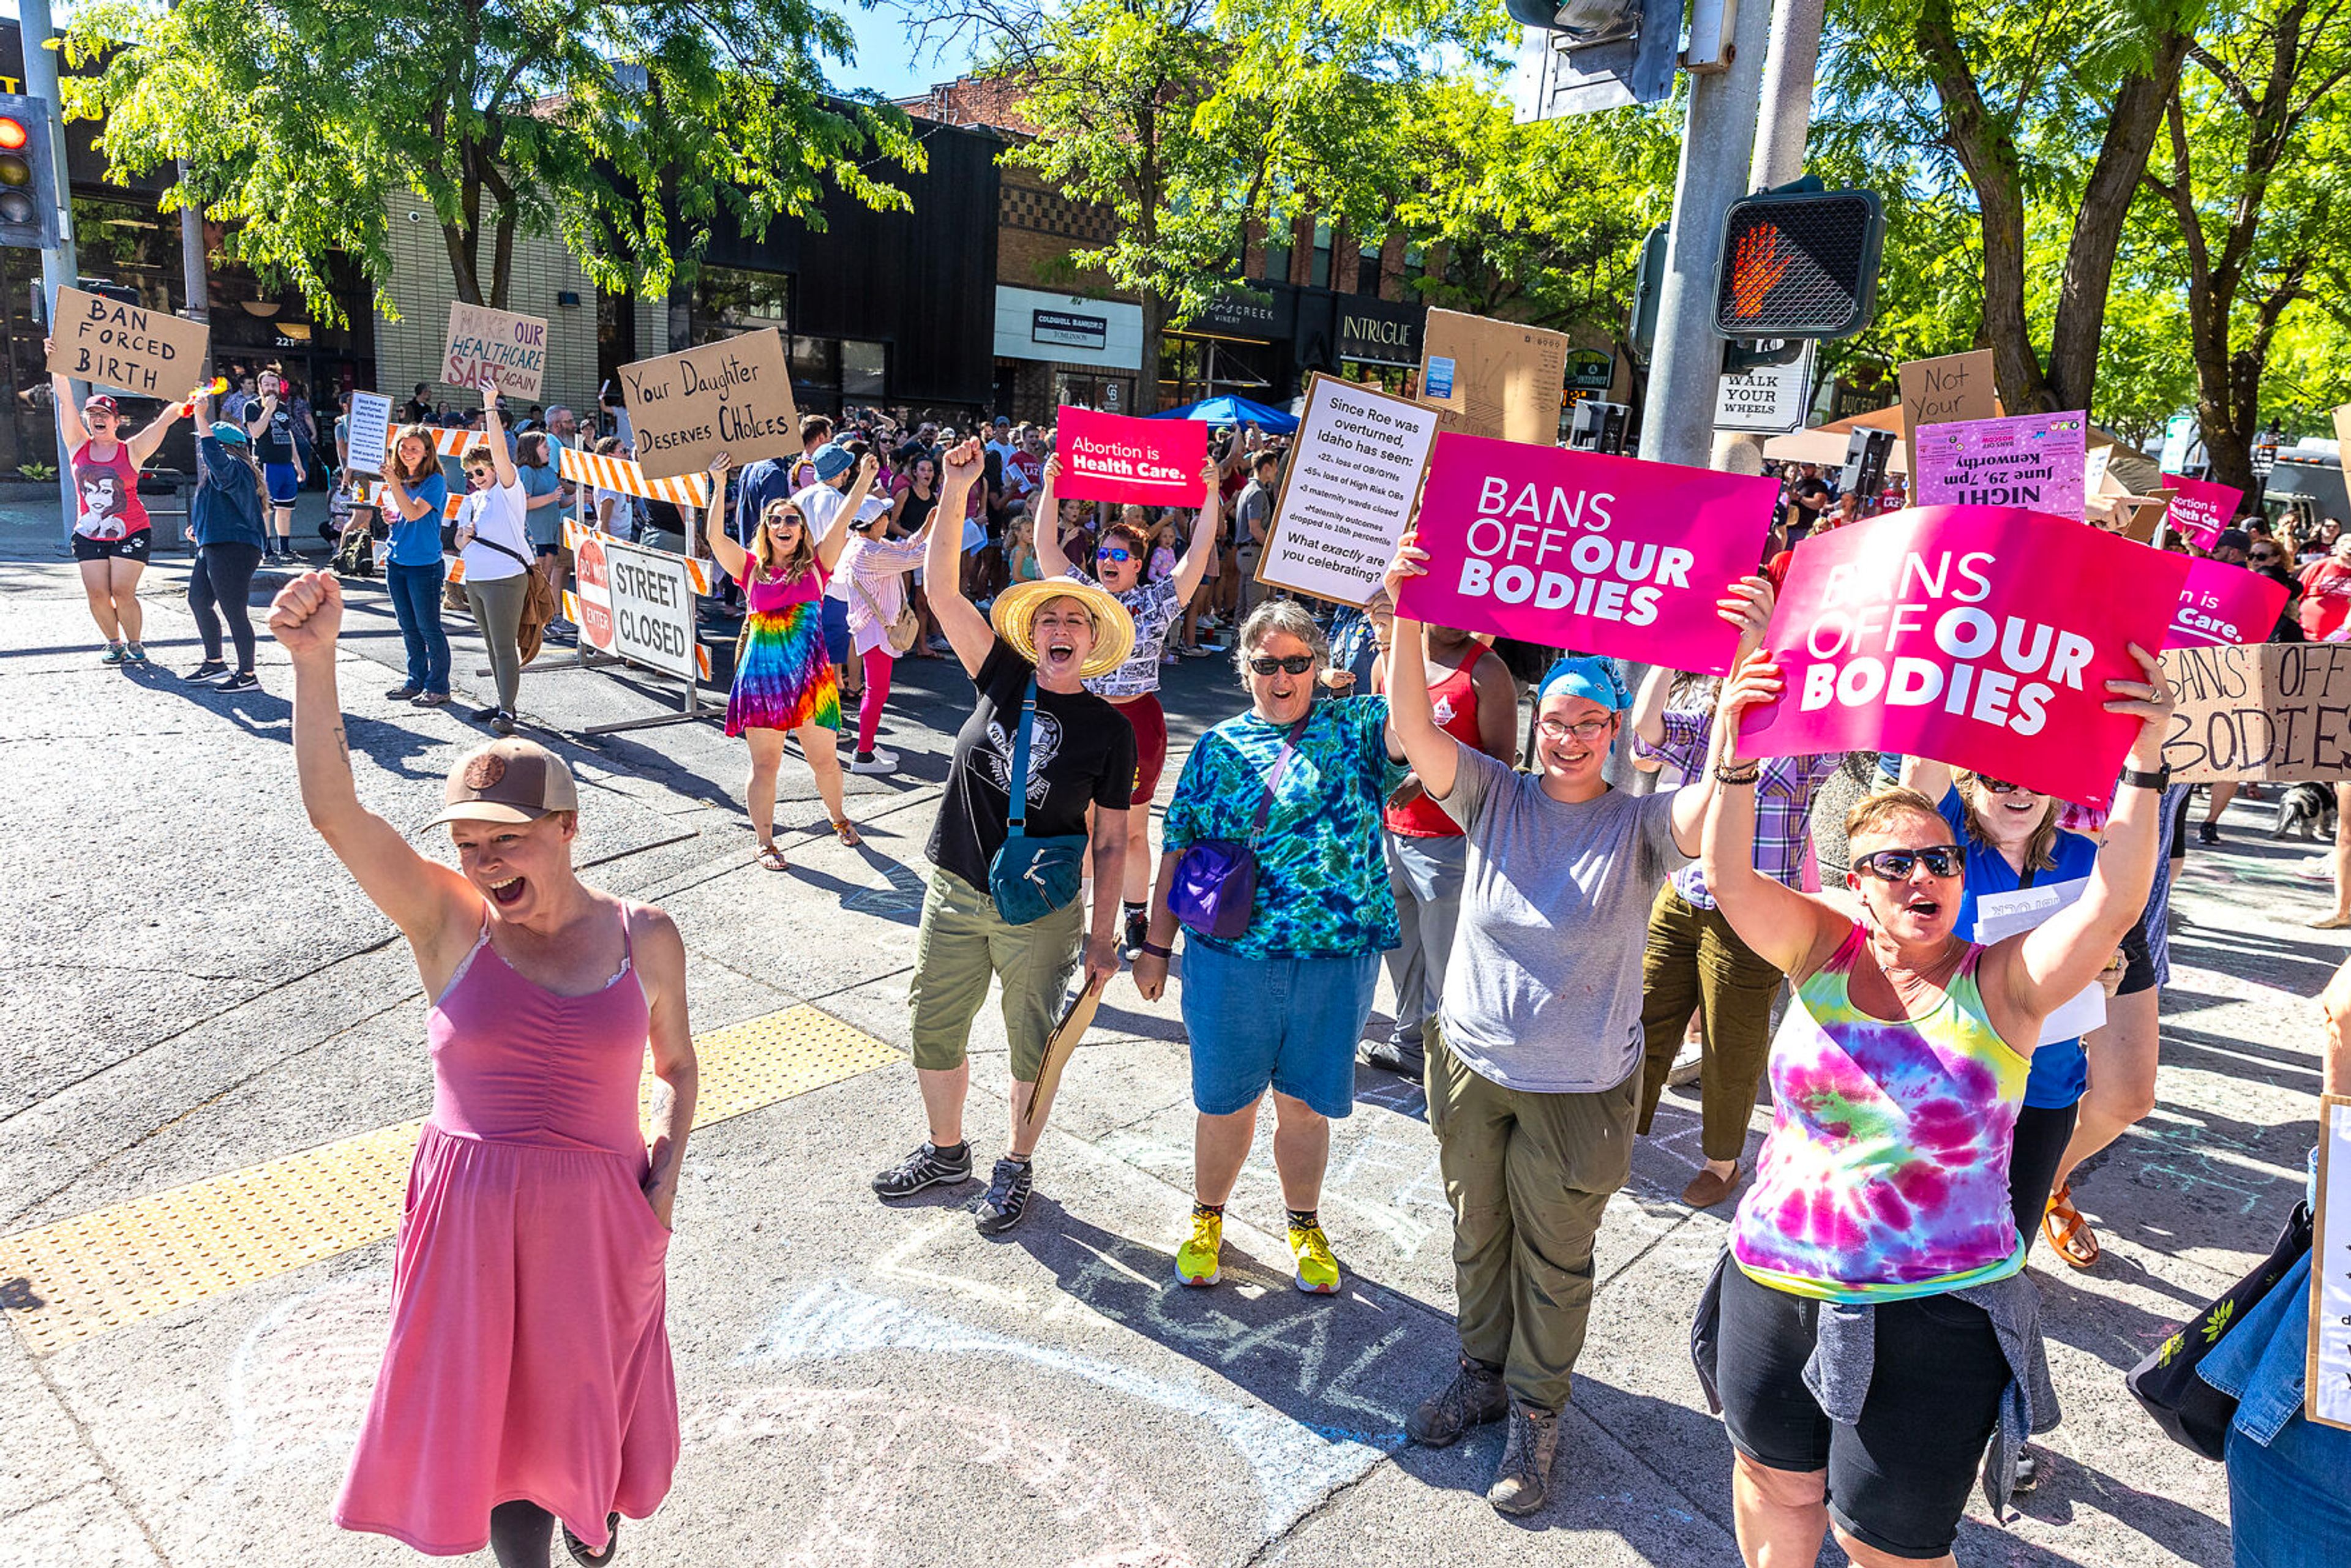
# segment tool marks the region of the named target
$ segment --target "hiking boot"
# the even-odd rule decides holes
[[[982,1235],[999,1235],[1010,1230],[1021,1222],[1033,1192],[1033,1174],[1030,1161],[1002,1157],[994,1166],[990,1186],[977,1211],[977,1227]]]
[[[1486,1499],[1499,1512],[1522,1516],[1540,1510],[1547,1500],[1548,1482],[1557,1447],[1559,1414],[1532,1409],[1512,1397],[1509,1403],[1509,1428],[1506,1447]]]
[[[387,700],[398,702],[408,702],[422,695],[423,688],[404,682],[400,685],[386,690],[383,695]]]
[[[1451,1446],[1475,1427],[1499,1420],[1510,1413],[1511,1402],[1500,1373],[1464,1355],[1454,1376],[1443,1389],[1416,1408],[1406,1419],[1406,1435],[1414,1443],[1434,1448]]]
[[[971,1157],[967,1143],[954,1155],[944,1155],[928,1141],[899,1164],[877,1175],[872,1181],[873,1191],[884,1198],[904,1198],[935,1185],[954,1185],[971,1179]]]

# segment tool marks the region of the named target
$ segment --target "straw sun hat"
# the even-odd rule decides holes
[[[1067,577],[1016,583],[997,595],[991,612],[992,627],[1025,659],[1033,664],[1039,660],[1032,632],[1036,614],[1048,601],[1061,598],[1075,599],[1084,606],[1092,620],[1096,643],[1079,670],[1081,677],[1093,678],[1118,669],[1132,654],[1136,640],[1131,614],[1113,595],[1096,585]]]

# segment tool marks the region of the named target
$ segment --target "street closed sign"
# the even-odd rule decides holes
[[[690,680],[697,674],[692,587],[684,558],[599,536],[582,539],[574,554],[582,640],[596,650]]]
[[[1801,357],[1790,364],[1761,366],[1723,374],[1719,382],[1715,428],[1721,431],[1762,434],[1785,434],[1802,428],[1813,353],[1809,342]]]

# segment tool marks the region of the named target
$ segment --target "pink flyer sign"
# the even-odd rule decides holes
[[[1056,415],[1057,450],[1061,467],[1057,491],[1060,498],[1198,507],[1206,500],[1200,476],[1207,461],[1207,425],[1197,421],[1149,419],[1101,413],[1062,405]]]
[[[2234,520],[2243,493],[2237,488],[2204,480],[2167,474],[2163,475],[2164,485],[2174,492],[2166,513],[2166,523],[2184,535],[2199,549],[2210,549],[2216,536]]]
[[[2276,625],[2289,594],[2286,585],[2241,566],[2210,559],[2192,559],[2165,648],[2241,645],[2266,642]]]
[[[1411,580],[1396,612],[1431,623],[1711,674],[1726,673],[1738,639],[1715,605],[1733,582],[1754,572],[1780,490],[1777,480],[1444,432],[1435,439],[1417,528],[1418,543],[1430,554],[1427,575]]]
[[[1947,423],[1922,426],[1915,434],[1917,473],[1915,503],[1919,506],[1949,505],[2013,507],[2079,521],[2085,516],[2086,418],[2082,413],[2074,412]]]
[[[2145,678],[2126,647],[2162,648],[2189,562],[2095,529],[2014,507],[1938,507],[1903,510],[1809,538],[1796,550],[1766,641],[1787,683],[1779,703],[1750,714],[1740,727],[1743,751],[1763,757],[1874,749],[1913,754],[2019,781],[2079,805],[2106,806],[2137,721],[2105,712],[2106,680]]]

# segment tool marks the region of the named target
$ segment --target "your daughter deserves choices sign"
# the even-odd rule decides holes
[[[1207,424],[1190,420],[1141,418],[1099,413],[1064,405],[1057,411],[1057,446],[1061,470],[1056,491],[1059,498],[1197,507],[1205,502],[1200,475],[1207,460]]]
[[[1753,572],[1780,490],[1773,479],[1447,433],[1437,436],[1422,502],[1416,541],[1430,556],[1426,575],[1410,580],[1396,612],[1426,622],[1716,674],[1727,673],[1738,634],[1716,612],[1731,583]]]
[[[1776,706],[1751,710],[1740,727],[1741,752],[1758,758],[1870,749],[1908,753],[2011,779],[2083,805],[2105,806],[2139,721],[2105,712],[2107,679],[2145,680],[2128,643],[2154,653],[2163,646],[2189,562],[2074,523],[2012,507],[1934,507],[1903,510],[1809,539],[1796,552],[1766,639],[1787,685]]]

